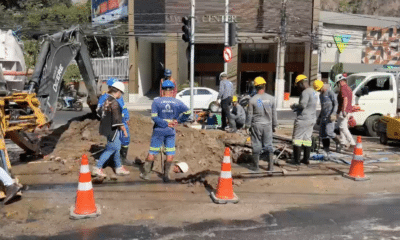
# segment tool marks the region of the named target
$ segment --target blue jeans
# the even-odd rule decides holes
[[[0,181],[3,182],[3,183],[6,187],[12,185],[14,183],[12,179],[3,168],[0,167]]]
[[[102,153],[97,163],[97,167],[99,168],[103,168],[103,166],[108,159],[114,154],[114,158],[113,158],[116,169],[122,166],[121,161],[120,154],[121,144],[121,140],[120,135],[123,133],[120,131],[118,131],[114,141],[111,141],[111,139],[108,139],[108,140],[105,151]]]

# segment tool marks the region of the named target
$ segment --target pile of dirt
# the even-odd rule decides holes
[[[239,134],[232,134],[217,130],[199,130],[183,126],[178,126],[176,130],[177,131],[176,148],[176,160],[188,163],[191,174],[201,172],[207,170],[216,170],[220,169],[226,142],[232,142],[245,143],[247,136]],[[72,122],[69,127],[60,137],[55,147],[54,151],[50,155],[64,159],[79,159],[83,154],[87,154],[92,164],[95,162],[94,153],[99,152],[106,145],[106,138],[98,134],[99,124],[99,120],[86,119],[85,120]],[[150,144],[151,134],[152,136],[153,123],[150,117],[146,117],[138,113],[131,112],[131,117],[129,125],[129,129],[131,134],[131,140],[128,158],[144,161],[147,155]],[[160,164],[155,164],[156,171]]]

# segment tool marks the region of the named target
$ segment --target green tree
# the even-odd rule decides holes
[[[75,64],[70,64],[67,68],[63,78],[66,84],[70,83],[71,82],[78,82],[82,80],[82,79],[78,66]]]

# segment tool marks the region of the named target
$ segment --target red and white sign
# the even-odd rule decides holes
[[[231,62],[232,58],[232,51],[231,47],[225,47],[223,53],[223,55],[224,61],[228,63]]]

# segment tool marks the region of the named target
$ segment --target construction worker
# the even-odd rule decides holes
[[[171,77],[172,75],[172,71],[168,69],[165,69],[164,74],[164,78],[161,79],[160,84],[160,97],[163,97],[164,95],[162,88],[162,85],[165,80],[169,80],[174,83],[175,86],[173,92],[173,96],[171,96],[175,98],[177,93],[177,86],[175,80]]]
[[[347,80],[345,75],[341,75],[336,83],[339,86],[338,103],[337,115],[340,134],[340,138],[341,146],[349,149],[353,149],[356,144],[351,133],[348,128],[348,121],[353,109],[352,108],[352,98],[353,94],[351,88],[347,84]]]
[[[154,99],[152,105],[151,116],[154,123],[153,133],[151,140],[149,153],[142,169],[140,176],[142,179],[149,180],[150,175],[155,157],[161,150],[162,145],[164,144],[167,159],[164,165],[164,171],[163,182],[170,182],[170,169],[173,163],[175,152],[175,137],[176,133],[175,128],[177,124],[187,121],[191,113],[187,106],[181,101],[173,97],[174,93],[175,85],[172,81],[167,80],[163,82],[162,89],[164,92],[164,97]]]
[[[257,77],[254,81],[254,84],[257,91],[257,94],[251,98],[249,102],[246,124],[246,128],[251,127],[250,129],[251,139],[253,151],[253,156],[254,170],[257,171],[259,170],[259,163],[260,155],[262,151],[266,154],[268,161],[272,161],[273,157],[273,144],[272,146],[273,134],[277,125],[277,116],[274,97],[266,93],[265,94],[265,89],[266,83],[265,79],[261,77]]]
[[[302,147],[304,150],[304,154],[303,159],[301,163],[309,164],[310,152],[311,154],[313,128],[316,122],[316,110],[318,99],[317,93],[314,89],[309,87],[308,80],[307,76],[300,74],[302,75],[297,76],[295,80],[296,85],[302,92],[299,100],[299,104],[295,104],[291,105],[292,110],[297,113],[297,116],[294,123],[293,138],[293,164],[300,164],[300,160],[301,153]]]
[[[189,168],[188,164],[184,162],[178,162],[180,163],[176,163],[174,168],[173,172],[178,173],[184,173],[188,172]]]
[[[121,143],[121,149],[120,153],[121,159],[123,165],[130,165],[133,163],[127,161],[127,156],[130,142],[129,121],[130,118],[128,109],[126,107],[123,99],[122,97],[117,99],[116,99],[121,109],[122,115],[122,120],[123,122],[128,135],[126,138],[122,133],[120,137]],[[99,98],[97,108],[100,109],[103,105],[109,96],[110,95],[106,92]],[[110,90],[113,84],[118,81],[117,79],[113,78],[109,78],[107,82],[108,88]]]
[[[321,80],[316,80],[313,84],[314,89],[320,92],[320,96],[321,110],[320,114],[317,120],[317,124],[320,125],[320,137],[322,141],[324,151],[329,154],[330,150],[330,139],[335,140],[337,150],[340,150],[340,143],[339,139],[335,133],[334,133],[336,117],[337,107],[338,109],[338,103],[335,95],[328,84],[324,84]]]
[[[0,167],[0,182],[2,182],[5,187],[5,190],[6,196],[3,202],[4,205],[8,203],[17,196],[17,194],[21,189],[18,184],[14,183],[14,182],[12,179],[2,167]]]
[[[106,175],[102,169],[104,165],[113,154],[114,156],[113,158],[115,167],[115,171],[117,175],[127,175],[131,172],[128,171],[122,166],[120,156],[121,144],[121,140],[120,135],[122,134],[126,137],[128,137],[128,134],[122,119],[122,113],[121,108],[116,99],[121,98],[125,90],[122,82],[117,81],[112,84],[109,92],[109,96],[100,109],[98,109],[98,115],[101,116],[100,128],[99,130],[100,134],[107,137],[107,144],[105,150],[101,155],[96,165],[92,171],[92,175],[95,176],[106,177]]]
[[[246,113],[242,106],[239,103],[238,105],[238,100],[237,96],[233,96],[232,101],[233,107],[231,112],[230,113],[230,118],[229,122],[231,126],[231,129],[228,131],[233,133],[236,132],[237,132],[237,130],[242,128],[245,124],[246,118]]]
[[[230,117],[230,106],[232,102],[232,97],[234,93],[234,90],[233,85],[228,79],[228,75],[224,72],[222,72],[219,77],[220,81],[219,92],[217,99],[218,103],[220,103],[222,109],[221,118],[222,123],[221,126],[221,130],[225,130],[226,126],[227,128],[227,123]]]

